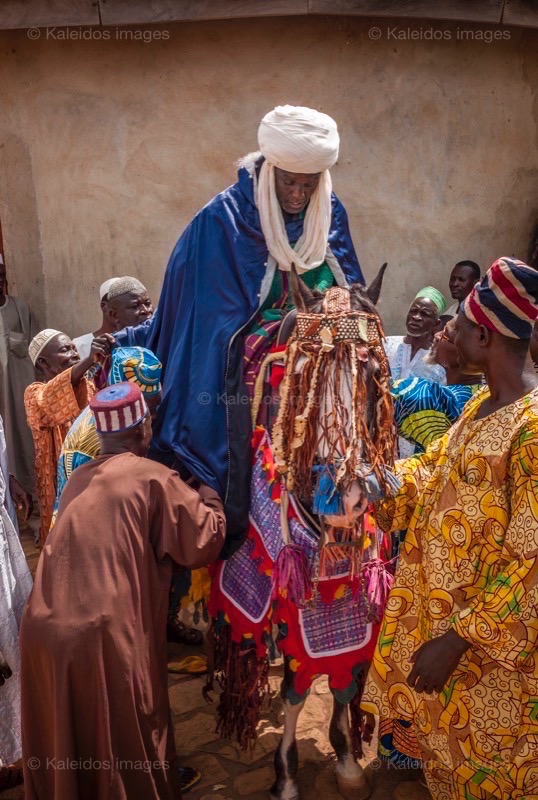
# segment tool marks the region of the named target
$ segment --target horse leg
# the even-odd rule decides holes
[[[365,800],[371,793],[363,769],[357,762],[354,754],[349,721],[348,706],[340,702],[333,696],[333,713],[330,725],[329,738],[337,758],[336,774],[339,793],[347,800]]]
[[[271,789],[270,800],[298,800],[299,792],[296,780],[298,769],[298,751],[296,739],[296,729],[299,716],[305,704],[306,698],[292,704],[287,698],[287,693],[292,685],[292,673],[286,663],[284,677],[281,688],[281,696],[283,701],[284,715],[284,729],[282,738],[276,751],[274,760],[275,776],[275,781]]]

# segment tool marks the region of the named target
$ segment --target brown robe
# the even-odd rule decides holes
[[[62,495],[57,521],[41,553],[34,586],[21,623],[20,641],[22,668],[22,713],[25,798],[43,800],[177,800],[175,750],[167,687],[166,622],[173,562],[194,569],[217,559],[225,538],[225,522],[221,501],[213,490],[203,486],[199,494],[185,485],[176,473],[155,462],[129,454],[101,456],[75,470]]]

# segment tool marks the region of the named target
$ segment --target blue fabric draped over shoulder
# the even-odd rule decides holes
[[[160,460],[171,464],[174,455],[196,478],[216,489],[226,503],[235,491],[231,479],[234,459],[241,458],[240,448],[247,442],[242,458],[249,463],[248,441],[250,434],[248,400],[241,389],[242,332],[260,307],[263,283],[268,269],[268,254],[254,197],[254,182],[247,168],[240,168],[236,183],[217,196],[196,215],[176,244],[168,264],[157,310],[153,318],[137,328],[127,328],[116,335],[117,345],[146,347],[154,352],[163,364],[163,398],[154,427],[153,454]],[[363,282],[363,277],[350,235],[346,211],[334,194],[332,201],[333,212],[329,245],[342,271],[335,282]],[[303,219],[286,224],[289,241],[294,244],[302,233]]]

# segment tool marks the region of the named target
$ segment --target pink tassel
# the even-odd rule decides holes
[[[312,592],[312,587],[307,558],[301,547],[290,544],[284,546],[278,556],[273,568],[273,597],[280,595],[286,596],[300,608],[303,608]]]
[[[385,564],[379,559],[374,559],[364,564],[363,569],[364,588],[366,600],[368,608],[368,621],[378,623],[381,621],[394,578],[386,568]]]

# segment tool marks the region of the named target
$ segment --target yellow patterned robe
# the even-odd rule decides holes
[[[435,800],[467,800],[471,798],[528,799],[538,796],[538,389],[482,420],[473,421],[478,409],[489,393],[486,388],[469,401],[456,425],[422,455],[397,463],[402,490],[378,509],[378,522],[387,532],[408,528],[365,693],[364,709],[380,715],[382,727],[398,729],[397,719],[412,723],[396,746],[412,756],[421,755],[430,790]],[[451,626],[472,645],[441,694],[418,694],[407,686],[411,654],[423,643],[446,632]]]

